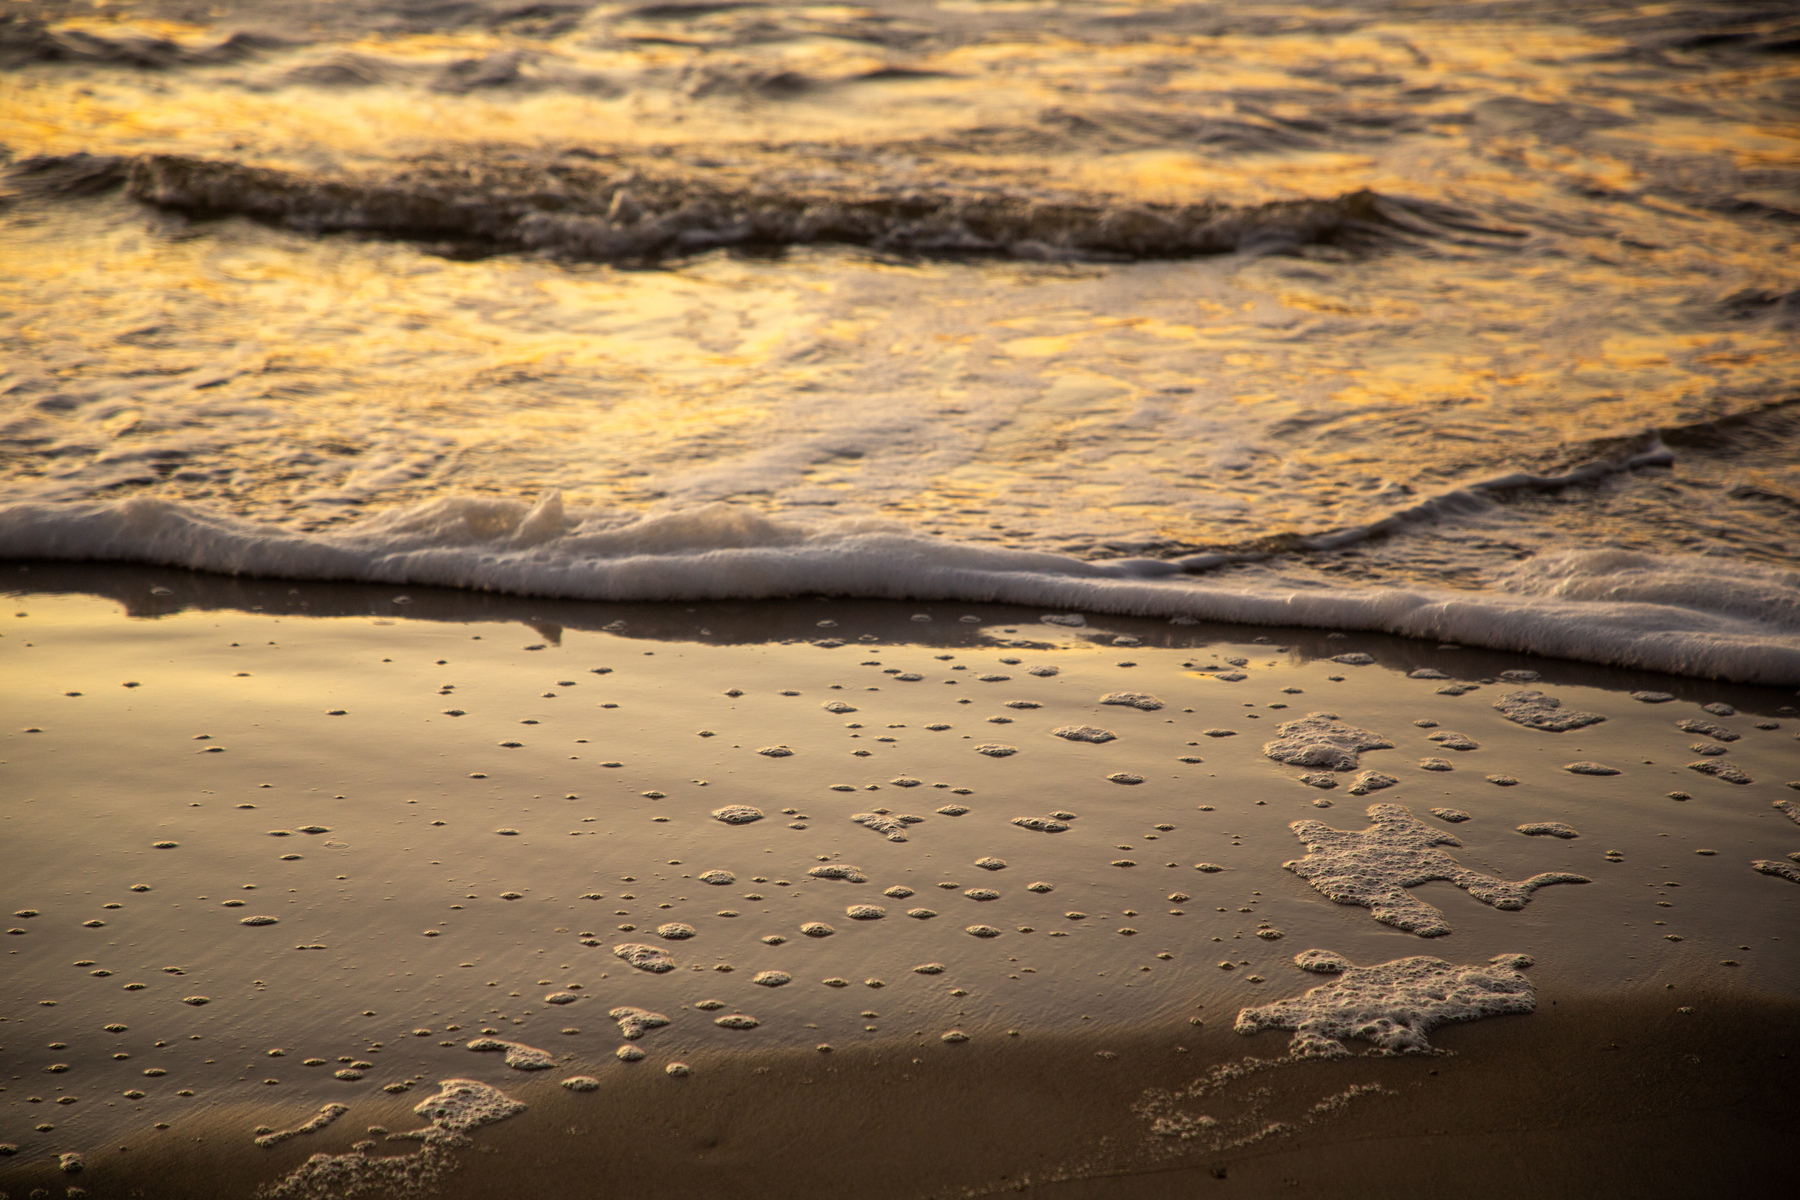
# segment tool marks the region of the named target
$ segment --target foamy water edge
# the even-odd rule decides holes
[[[1372,631],[1743,683],[1800,684],[1800,573],[1713,558],[1576,550],[1524,561],[1480,592],[1388,587],[1286,589],[1224,586],[1184,576],[1180,563],[1143,559],[1090,562],[1051,553],[1011,550],[918,536],[886,523],[857,520],[810,526],[721,505],[626,519],[593,510],[567,510],[554,493],[532,505],[510,500],[450,498],[378,515],[342,532],[307,534],[230,518],[149,497],[104,504],[16,503],[0,506],[0,557],[138,562],[229,574],[452,587],[561,598],[634,602],[772,598],[808,594],[933,601],[993,602],[1134,616]]]

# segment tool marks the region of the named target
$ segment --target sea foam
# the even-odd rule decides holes
[[[617,601],[748,599],[810,594],[1006,603],[1129,615],[1374,631],[1750,683],[1800,684],[1800,572],[1712,558],[1575,550],[1544,555],[1506,569],[1479,591],[1403,587],[1241,587],[1195,578],[1216,556],[1096,561],[919,536],[889,522],[857,518],[815,523],[780,520],[721,503],[650,514],[567,508],[555,492],[535,502],[454,496],[380,513],[343,530],[308,534],[144,496],[108,503],[16,502],[0,505],[0,557],[144,562],[232,574],[460,587],[541,596]]]

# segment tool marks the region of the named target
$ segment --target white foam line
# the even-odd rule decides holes
[[[459,587],[531,595],[612,601],[751,599],[810,594],[1001,603],[1118,614],[1371,631],[1749,683],[1800,685],[1800,572],[1707,557],[1584,551],[1539,556],[1511,568],[1486,590],[1461,592],[1419,588],[1233,588],[1179,577],[1174,565],[1147,560],[1088,562],[1050,553],[995,548],[915,536],[882,522],[850,520],[808,527],[721,503],[651,516],[565,509],[554,493],[533,506],[510,500],[451,498],[377,515],[343,531],[311,535],[219,516],[145,496],[107,504],[0,504],[0,557],[144,562],[233,574]]]

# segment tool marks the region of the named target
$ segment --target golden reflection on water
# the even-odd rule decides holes
[[[450,492],[520,495],[560,486],[574,502],[631,510],[720,499],[796,514],[886,515],[945,532],[1090,552],[1109,543],[1207,545],[1371,521],[1413,496],[1523,465],[1554,467],[1584,453],[1579,444],[1718,414],[1800,378],[1800,340],[1769,324],[1684,317],[1733,292],[1792,289],[1791,239],[1770,224],[1729,220],[1656,184],[1670,162],[1728,163],[1739,172],[1800,162],[1800,138],[1766,104],[1800,76],[1793,62],[1711,65],[1667,85],[1712,103],[1713,117],[1649,111],[1658,93],[1617,39],[1551,26],[1389,20],[1345,33],[1165,35],[1102,45],[1045,30],[885,50],[850,35],[868,9],[737,10],[634,25],[607,11],[548,39],[484,31],[350,37],[177,72],[38,66],[0,78],[0,139],[16,155],[166,151],[325,171],[511,146],[665,146],[696,151],[800,142],[870,149],[922,173],[954,171],[1160,202],[1332,197],[1359,189],[1465,206],[1502,226],[1553,213],[1564,228],[1521,249],[1443,244],[1428,252],[1096,266],[886,261],[820,247],[769,260],[707,256],[666,270],[630,271],[510,257],[454,262],[402,246],[274,232],[241,222],[161,225],[119,197],[6,218],[0,276],[12,307],[0,333],[48,372],[103,401],[21,415],[35,449],[6,452],[15,489],[65,498],[141,491],[311,527]],[[1239,120],[1249,97],[1265,131],[1348,110],[1400,132],[1347,145],[1168,142],[1155,122]],[[607,87],[428,91],[429,72],[506,48],[531,53],[530,78],[587,71]],[[378,63],[392,77],[367,87],[297,86],[290,73],[347,55]],[[971,131],[1044,125],[1110,124],[1111,140],[980,142]],[[807,86],[781,100],[715,82],[777,68],[804,74]],[[1547,108],[1609,115],[1582,136],[1542,133]],[[206,26],[137,23],[139,31],[203,47],[223,36]],[[734,40],[750,20],[786,20],[798,33],[763,43]],[[857,82],[881,65],[938,73]],[[96,15],[78,26],[115,37],[121,25]],[[1783,196],[1778,182],[1743,185],[1765,199]]]

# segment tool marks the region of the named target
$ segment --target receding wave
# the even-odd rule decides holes
[[[719,247],[770,248],[832,242],[894,253],[1000,255],[1042,260],[1129,261],[1332,243],[1362,246],[1468,228],[1454,213],[1361,190],[1332,198],[1287,200],[1249,205],[1212,201],[1182,204],[1137,202],[978,177],[924,182],[868,169],[865,154],[822,171],[813,159],[777,151],[691,165],[650,154],[610,155],[577,151],[548,158],[500,156],[479,162],[419,161],[380,176],[303,174],[236,162],[159,154],[124,160],[79,156],[23,162],[11,172],[15,189],[56,193],[62,180],[75,177],[84,191],[123,182],[129,195],[144,203],[197,218],[239,216],[313,233],[349,232],[449,246],[468,252],[535,252],[573,260],[640,264]]]
[[[1386,587],[1233,588],[1196,580],[1171,563],[1144,559],[1101,562],[917,536],[885,522],[852,520],[808,526],[721,504],[651,516],[569,508],[553,493],[534,504],[502,499],[451,498],[381,514],[340,532],[307,534],[209,514],[195,508],[144,497],[112,503],[63,505],[23,502],[0,506],[0,557],[131,561],[234,574],[460,587],[540,596],[617,601],[752,599],[808,594],[1009,603],[1110,613],[1375,631],[1739,682],[1800,684],[1800,572],[1704,557],[1580,550],[1540,556],[1502,573],[1481,591]]]

